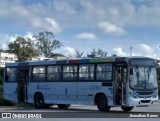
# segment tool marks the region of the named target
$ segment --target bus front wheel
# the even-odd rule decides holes
[[[69,104],[58,104],[59,109],[67,109],[71,106]]]
[[[42,94],[41,93],[37,93],[39,94],[36,94],[34,98],[34,102],[35,108],[40,109],[44,108],[45,106],[44,102],[44,98]]]
[[[105,112],[109,111],[111,107],[108,106],[108,104],[107,97],[104,95],[100,95],[97,100],[96,102],[98,110],[101,111]]]
[[[132,106],[130,107],[121,107],[123,111],[127,112],[131,112],[129,111],[133,110],[134,107]]]

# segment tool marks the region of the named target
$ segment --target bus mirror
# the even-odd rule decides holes
[[[133,70],[134,69],[130,68],[130,75],[133,75]]]

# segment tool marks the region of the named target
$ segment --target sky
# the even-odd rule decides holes
[[[17,36],[21,36],[28,37],[32,38],[33,35],[37,35],[39,32],[46,31],[50,31],[54,33],[55,39],[60,40],[64,46],[54,51],[61,53],[67,56],[75,54],[75,50],[80,50],[78,51],[84,52],[84,56],[88,53],[94,48],[100,48],[108,52],[108,56],[115,54],[119,56],[130,56],[130,49],[132,46],[132,56],[145,56],[160,59],[160,4],[160,0],[0,0],[0,41],[2,49],[7,49],[8,43],[14,41]]]

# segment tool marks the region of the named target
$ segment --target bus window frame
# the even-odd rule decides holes
[[[4,79],[5,78],[4,82],[7,83],[13,83],[17,82],[17,78],[18,72],[17,74],[18,70],[18,66],[9,66],[5,67],[5,71],[4,69],[5,73],[4,77],[5,75]],[[16,77],[15,81],[8,81],[7,76],[7,68],[16,68],[17,69],[16,73]]]
[[[45,64],[41,65],[34,65],[30,66],[31,68],[31,78],[30,82],[47,82],[47,72],[46,71],[47,65],[43,65]],[[45,76],[45,80],[43,81],[37,81],[33,80],[33,68],[36,67],[41,67],[39,66],[44,66],[45,68],[45,74],[44,72]]]
[[[113,81],[113,63],[111,62],[104,62],[102,63],[96,63],[95,74],[96,72],[95,76],[96,74],[95,79],[97,81],[105,82],[109,82]],[[111,66],[112,70],[110,71],[104,71],[107,72],[111,72],[111,79],[107,80],[97,80],[97,65],[99,64],[111,64]]]
[[[56,64],[53,64],[51,65],[46,65],[46,81],[49,82],[61,82],[62,78],[62,65],[57,64],[59,65]],[[48,80],[48,74],[55,74],[53,73],[48,73],[48,67],[51,66],[59,66],[60,68],[60,78],[57,80]]]
[[[61,80],[59,81],[64,82],[77,82],[79,80],[78,76],[79,74],[79,72],[78,68],[79,70],[79,65],[77,64],[65,64],[61,65]],[[76,79],[69,80],[65,80],[63,77],[63,67],[66,66],[76,66],[77,68],[77,74],[76,72],[77,75]],[[70,72],[65,72],[68,73]]]

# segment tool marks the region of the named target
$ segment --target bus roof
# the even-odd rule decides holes
[[[69,59],[53,60],[49,60],[33,61],[17,62],[7,63],[4,65],[8,67],[13,66],[22,66],[37,65],[44,65],[59,64],[76,64],[91,63],[97,63],[95,62],[100,63],[107,62],[122,61],[127,61],[131,59],[131,60],[134,59],[148,59],[153,60],[152,58],[146,57],[108,57],[104,58],[79,58]]]

